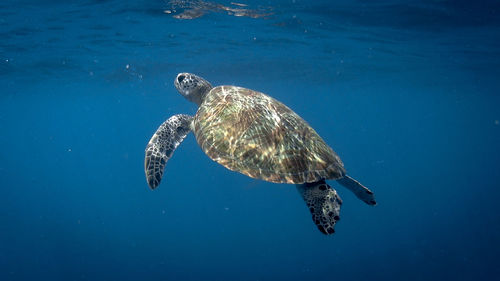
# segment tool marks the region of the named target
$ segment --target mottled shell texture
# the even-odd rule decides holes
[[[251,177],[277,183],[295,183],[313,182],[323,179],[337,179],[342,177],[345,173],[342,162],[336,154],[310,126],[298,115],[282,103],[262,93],[240,87],[230,86],[220,86],[214,88],[208,93],[200,107],[193,121],[193,128],[196,139],[201,148],[210,158],[231,170],[239,172]]]

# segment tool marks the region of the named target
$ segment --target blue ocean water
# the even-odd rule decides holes
[[[499,188],[500,130],[500,4],[496,1],[310,1],[300,0],[221,2],[140,0],[16,1],[1,1],[0,7],[0,280],[492,280],[498,278],[500,242]],[[148,189],[144,174],[144,149],[153,132],[169,116],[180,113],[194,114],[197,106],[183,99],[172,86],[176,73],[188,71],[198,74],[215,84],[237,85],[264,92],[282,101],[308,121],[342,158],[348,173],[373,190],[379,205],[368,207],[347,190],[330,181],[344,202],[335,235],[325,236],[317,230],[306,207],[294,187],[255,180],[230,171],[208,159],[190,134],[168,163],[162,184],[154,192]]]

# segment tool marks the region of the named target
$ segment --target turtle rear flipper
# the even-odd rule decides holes
[[[159,127],[150,140],[145,151],[145,173],[148,184],[151,189],[155,189],[160,183],[166,163],[172,155],[175,150],[180,144],[191,130],[190,125],[193,117],[183,114],[179,114],[173,116],[168,119]]]
[[[334,227],[339,218],[340,208],[342,201],[335,190],[330,187],[324,180],[320,180],[320,181],[312,183],[297,184],[296,186],[299,192],[306,203],[312,215],[312,219],[322,233],[327,235],[335,233]]]
[[[355,194],[358,198],[366,203],[366,204],[371,205],[377,205],[374,195],[372,191],[354,179],[346,175],[344,177],[337,180],[337,182],[348,189]]]

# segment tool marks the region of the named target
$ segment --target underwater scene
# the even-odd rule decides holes
[[[451,0],[321,1],[291,0],[264,1],[168,0],[8,0],[0,2],[0,280],[357,280],[495,280],[499,277],[500,217],[500,2]]]

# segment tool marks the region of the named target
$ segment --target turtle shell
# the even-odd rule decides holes
[[[291,183],[296,184],[308,182],[315,182],[322,179],[335,179],[342,178],[345,173],[342,162],[336,154],[310,126],[298,115],[282,103],[262,93],[248,89],[234,86],[220,86],[214,88],[206,95],[195,116],[192,125],[197,142],[203,150],[210,158],[229,169],[255,178],[277,183]]]

